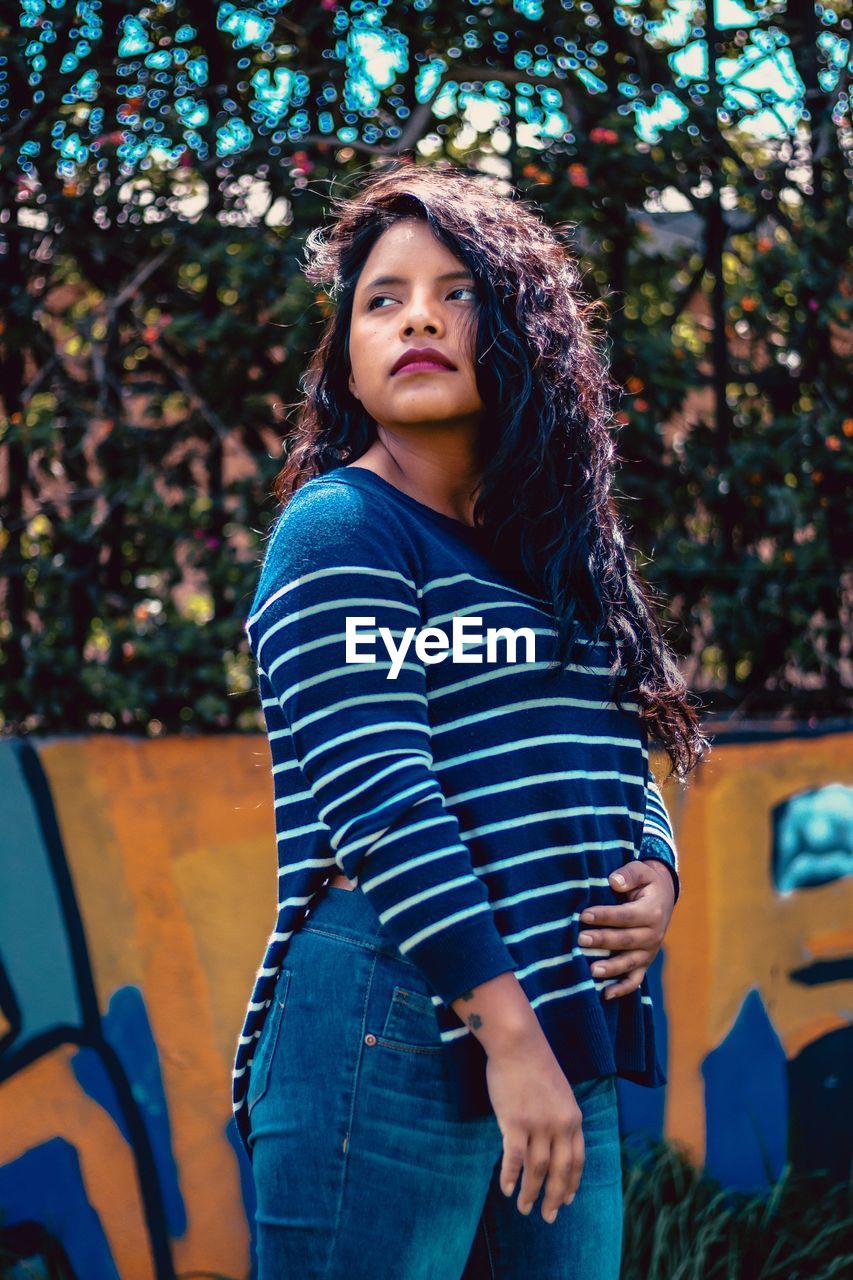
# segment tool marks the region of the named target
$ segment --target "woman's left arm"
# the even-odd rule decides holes
[[[611,874],[609,880],[615,892],[625,895],[626,901],[613,906],[597,906],[583,911],[579,921],[585,927],[578,940],[583,949],[606,950],[619,953],[593,962],[591,972],[596,979],[621,978],[604,989],[604,999],[611,999],[628,994],[638,988],[661,947],[680,889],[677,849],[669,817],[659,789],[650,772],[646,788],[646,804],[642,839],[638,856]]]

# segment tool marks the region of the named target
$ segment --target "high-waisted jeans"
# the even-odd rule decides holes
[[[573,1089],[584,1119],[585,1165],[576,1198],[549,1224],[540,1216],[545,1184],[528,1216],[517,1211],[520,1180],[509,1198],[498,1185],[504,1145],[495,1115],[461,1121],[455,1111],[430,992],[418,969],[397,950],[361,891],[327,887],[290,943],[254,1056],[248,1094],[256,1200],[258,1280],[618,1280],[622,1237],[622,1187],[615,1076],[579,1083]]]

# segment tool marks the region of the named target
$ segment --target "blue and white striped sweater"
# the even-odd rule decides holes
[[[647,983],[630,996],[604,1002],[589,967],[595,952],[578,947],[579,913],[588,905],[617,902],[607,876],[632,856],[666,861],[678,890],[677,853],[666,808],[649,770],[645,725],[632,701],[617,709],[610,696],[610,655],[606,645],[582,641],[557,677],[545,673],[557,633],[546,601],[523,590],[495,561],[487,533],[429,509],[365,468],[348,467],[309,481],[293,496],[272,533],[246,629],[258,669],[259,688],[271,751],[279,874],[276,920],[252,993],[235,1058],[233,1100],[240,1137],[248,1139],[245,1099],[253,1052],[291,936],[300,928],[319,889],[339,870],[357,882],[402,954],[417,964],[430,986],[462,1116],[488,1113],[484,1050],[450,1006],[460,994],[505,971],[515,971],[570,1082],[612,1072],[648,1085],[663,1084]],[[490,654],[481,640],[467,641],[458,657],[480,656],[483,662],[421,660],[411,644],[394,678],[381,627],[398,647],[405,628],[434,628],[451,640],[453,617],[477,619],[476,628],[530,628],[535,638],[535,661],[527,662],[523,640],[513,663],[502,640]],[[371,652],[363,637],[374,633],[375,663],[346,662],[346,619],[373,618],[361,628],[360,652]]]

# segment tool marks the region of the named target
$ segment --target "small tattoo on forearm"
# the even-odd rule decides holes
[[[474,998],[474,990],[469,990],[469,991],[462,993],[459,998],[466,1001],[470,1000]]]
[[[473,1030],[477,1030],[481,1028],[482,1022],[480,1015],[473,1013],[468,1016],[467,1021],[468,1026]]]

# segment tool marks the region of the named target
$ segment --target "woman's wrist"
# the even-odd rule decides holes
[[[460,1018],[481,1043],[489,1057],[516,1052],[520,1046],[528,1045],[546,1037],[519,981],[513,972],[505,972],[458,996],[450,1005]]]

